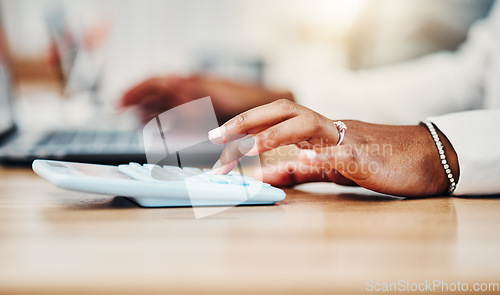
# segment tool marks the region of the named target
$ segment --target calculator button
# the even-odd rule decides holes
[[[153,171],[151,174],[151,177],[159,181],[180,181],[184,180],[184,177],[183,176],[179,174],[167,173],[162,173],[161,171],[155,172],[157,171]]]
[[[243,186],[253,186],[260,185],[266,187],[270,187],[270,185],[243,175],[235,171],[231,171],[228,175],[215,175],[211,174],[212,169],[200,169],[192,167],[187,167],[181,168],[174,166],[165,166],[161,167],[157,165],[147,164],[141,165],[132,161],[130,164],[118,166],[118,170],[132,178],[143,181],[161,181],[165,182],[172,181],[185,181],[202,183],[210,182],[220,184],[229,184]]]
[[[244,186],[248,186],[251,185],[247,182],[239,179],[233,179],[229,182],[232,184]]]
[[[247,182],[261,182],[259,181],[254,179],[247,176],[244,176],[242,175],[238,177],[235,177],[235,179],[239,179]]]
[[[201,175],[195,175],[197,176],[193,176],[185,178],[186,181],[193,182],[209,182],[209,178],[205,176]]]
[[[163,169],[166,172],[174,172],[178,173],[182,172],[181,168],[176,166],[163,166],[162,170]]]
[[[185,178],[178,175],[175,176],[171,175],[160,175],[157,179],[161,181],[183,181],[184,179]]]
[[[134,179],[144,181],[154,181],[154,179],[150,177],[150,176],[146,174],[136,170],[136,168],[134,168],[129,165],[119,165],[118,168],[119,171]]]
[[[182,170],[185,173],[196,174],[200,174],[202,173],[201,169],[192,167],[183,167]]]
[[[228,183],[228,179],[222,176],[214,175],[209,178],[209,181],[212,182],[222,184],[226,184]]]
[[[192,169],[194,168],[189,169],[183,168],[183,170],[182,174],[186,176],[187,177],[189,177],[201,174],[201,170],[199,169]]]
[[[129,165],[130,167],[138,169],[141,169],[142,167],[141,165],[135,162],[130,162]]]
[[[193,173],[189,173],[191,172],[187,173],[186,172],[184,173],[180,174],[186,178],[191,177],[193,177],[198,175],[200,174]]]
[[[144,164],[143,167],[149,170],[151,170],[157,166],[158,165],[150,164]]]

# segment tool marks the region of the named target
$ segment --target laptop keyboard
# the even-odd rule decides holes
[[[70,154],[81,154],[85,155],[102,154],[130,154],[143,153],[142,140],[139,133],[130,131],[124,131],[86,130],[80,130],[76,131],[57,131],[48,133],[40,139],[34,142],[29,142],[29,139],[17,139],[8,146],[7,150],[2,151],[7,155],[21,157],[33,155],[41,158],[49,156],[62,156]]]

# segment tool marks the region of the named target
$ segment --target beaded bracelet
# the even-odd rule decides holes
[[[453,193],[456,188],[456,183],[453,175],[449,165],[447,161],[443,146],[438,134],[435,129],[432,123],[425,121],[426,122],[422,122],[427,126],[433,138],[439,153],[442,165],[446,174],[450,184],[447,190],[449,194]]]

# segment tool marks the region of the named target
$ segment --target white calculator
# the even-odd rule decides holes
[[[162,166],[146,164],[130,163],[125,165],[113,166],[45,160],[35,160],[32,165],[33,169],[37,174],[51,183],[63,189],[100,194],[128,197],[143,207],[171,207],[194,206],[224,206],[273,204],[284,199],[286,195],[284,191],[262,182],[233,171],[226,175],[213,175],[209,169],[201,169],[190,167]]]

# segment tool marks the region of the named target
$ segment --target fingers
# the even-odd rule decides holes
[[[325,181],[324,175],[319,168],[310,166],[300,162],[289,162],[284,164],[266,167],[262,169],[262,173],[263,181],[270,184],[274,186],[290,186],[303,183],[310,182],[316,182]]]
[[[139,104],[146,97],[154,96],[158,93],[159,89],[158,82],[159,84],[158,78],[152,78],[142,82],[129,90],[123,95],[120,101],[120,106],[124,107]]]
[[[240,138],[245,135],[257,133],[269,127],[303,113],[305,108],[298,105],[290,101],[283,99],[252,109],[237,116],[231,119],[220,127],[209,132],[209,139],[216,144],[223,144]]]
[[[359,165],[355,150],[354,150],[349,146],[340,145],[342,146],[338,146],[328,147],[315,150],[302,150],[299,156],[299,158],[302,163],[316,167],[320,167],[328,174],[334,171],[339,171],[345,178],[352,180],[359,178],[359,172],[361,171]]]
[[[319,167],[311,166],[298,161],[279,165],[266,167],[262,171],[263,181],[275,186],[290,186],[310,182],[319,182],[330,181],[340,185],[349,186],[357,186],[357,184],[343,176],[335,170],[331,171],[325,171]]]
[[[215,174],[224,174],[229,172],[234,167],[234,163],[238,163],[241,157],[246,156],[255,156],[281,146],[307,141],[316,131],[317,125],[311,123],[308,115],[300,115],[268,128],[261,132],[253,136],[249,136],[240,140],[232,142],[226,147],[220,158],[221,168],[216,170]]]
[[[314,147],[315,146],[307,141],[302,141],[304,142],[299,142],[295,144],[299,149],[313,149]]]
[[[159,77],[151,78],[139,84],[131,89],[125,93],[119,103],[120,107],[125,107],[134,105],[141,104],[144,98],[153,97],[157,99],[161,99],[170,92],[174,92],[174,86],[181,82],[181,78],[174,76],[170,76],[168,77]]]
[[[212,173],[217,175],[221,175],[226,174],[233,170],[237,165],[240,160],[250,148],[247,147],[248,142],[243,142],[249,137],[232,142],[226,146],[221,155],[219,159],[216,163],[212,168]]]
[[[294,117],[290,119],[268,128],[260,132],[253,136],[255,143],[253,147],[247,152],[247,155],[252,156],[274,149],[281,146],[305,142],[315,135],[316,131],[318,130],[318,126],[313,122],[312,122],[309,114]]]
[[[321,148],[314,150],[306,149],[308,150],[301,150],[299,157],[300,161],[308,165],[313,166],[320,166],[326,163],[330,163],[332,168],[336,168],[339,163],[346,161],[345,156],[346,151],[343,150],[343,146],[336,146],[332,147]]]

